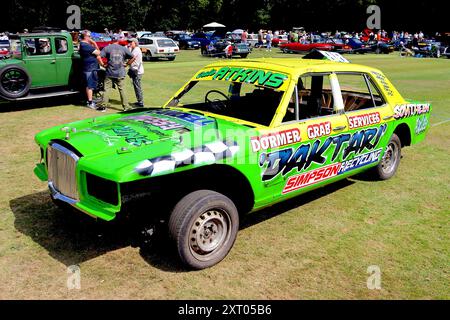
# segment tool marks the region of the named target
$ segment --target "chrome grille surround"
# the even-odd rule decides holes
[[[48,145],[47,153],[48,184],[54,198],[60,200],[73,204],[79,201],[79,197],[78,192],[76,176],[76,166],[79,159],[79,156],[72,151],[57,143],[53,142]]]

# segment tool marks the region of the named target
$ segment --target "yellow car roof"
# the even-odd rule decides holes
[[[326,60],[311,59],[291,58],[260,58],[256,59],[236,60],[222,61],[210,64],[203,68],[206,69],[213,67],[236,67],[259,68],[281,72],[288,74],[293,77],[297,77],[303,73],[314,72],[350,71],[361,72],[368,72],[375,71],[380,72],[379,70],[369,67],[357,64],[349,63],[337,62]]]

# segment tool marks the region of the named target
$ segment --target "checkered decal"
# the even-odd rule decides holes
[[[141,175],[146,176],[153,176],[165,172],[173,171],[177,168],[188,165],[195,164],[205,164],[212,163],[225,158],[233,157],[238,152],[239,147],[235,141],[219,141],[217,142],[208,143],[200,147],[192,149],[188,149],[176,152],[168,156],[159,157],[151,159],[145,160],[136,167],[136,171]]]

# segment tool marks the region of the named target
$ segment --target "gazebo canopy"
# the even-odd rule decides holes
[[[215,22],[212,22],[203,26],[205,28],[218,28],[225,27],[225,25]]]

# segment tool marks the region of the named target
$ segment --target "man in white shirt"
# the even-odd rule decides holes
[[[137,101],[134,105],[136,107],[144,107],[143,97],[143,93],[141,83],[142,76],[144,72],[143,62],[141,49],[139,47],[139,43],[136,38],[128,39],[130,46],[131,52],[134,58],[134,60],[129,69],[128,74],[132,80],[133,85]]]

